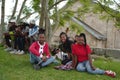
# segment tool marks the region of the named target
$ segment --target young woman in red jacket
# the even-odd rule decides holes
[[[51,55],[49,49],[48,43],[46,42],[45,41],[45,30],[44,29],[40,29],[39,32],[39,40],[33,43],[32,44],[29,49],[30,53],[30,62],[35,65],[32,66],[36,69],[40,69],[42,67],[46,66],[54,61],[54,59]]]
[[[91,50],[89,46],[90,45],[87,45],[86,41],[86,37],[84,33],[81,33],[79,36],[78,40],[77,40],[76,44],[73,44],[72,47],[72,54],[75,55],[76,55],[78,64],[77,65],[76,69],[78,70],[76,71],[81,71],[82,72],[86,71],[93,74],[103,74],[113,77],[117,76],[116,75],[116,73],[111,71],[107,71],[109,70],[105,71],[100,69],[98,69],[93,66],[91,56],[90,56],[92,51]]]

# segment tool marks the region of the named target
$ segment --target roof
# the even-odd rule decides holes
[[[107,39],[105,35],[101,34],[101,33],[94,29],[86,23],[78,18],[76,17],[72,17],[71,19],[76,23],[82,26],[79,27],[83,26],[82,27],[92,35],[99,40],[106,40]]]

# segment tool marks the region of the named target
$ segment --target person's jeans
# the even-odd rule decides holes
[[[23,37],[18,37],[18,41],[17,42],[19,50],[24,50],[25,44],[25,38]]]
[[[14,49],[17,49],[18,43],[18,37],[15,37],[14,44]]]
[[[85,61],[83,62],[79,62],[76,68],[78,72],[79,71],[83,71],[82,72],[86,71],[93,74],[104,74],[106,72],[104,70],[98,69],[93,70],[90,65],[90,62],[89,61]]]
[[[36,61],[40,62],[42,59],[39,58],[30,52],[30,61],[33,65]],[[51,56],[52,57],[48,58],[45,62],[42,62],[41,66],[43,67],[48,65],[54,61],[56,59]]]

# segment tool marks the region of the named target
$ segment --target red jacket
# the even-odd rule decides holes
[[[29,48],[29,51],[33,54],[39,57],[40,55],[41,59],[44,54],[45,54],[48,59],[51,55],[50,55],[48,43],[45,42],[44,45],[43,49],[43,53],[41,53],[43,54],[39,53],[40,48],[40,44],[39,41],[37,41],[33,43],[32,44]]]

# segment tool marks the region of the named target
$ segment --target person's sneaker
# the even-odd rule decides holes
[[[105,71],[105,73],[106,75],[114,78],[116,75],[116,73],[112,71]]]
[[[3,50],[5,51],[11,51],[13,49],[9,47],[5,49]]]
[[[18,54],[22,51],[19,50],[14,54]]]
[[[19,55],[24,54],[24,52],[23,50],[21,51],[17,54],[21,54]]]
[[[42,68],[42,65],[43,61],[42,60],[38,62],[37,60],[38,63],[33,65],[33,68],[36,70],[38,70]]]
[[[41,63],[40,64],[38,63],[39,64],[34,64],[33,67],[35,70],[38,70],[42,68]]]
[[[38,70],[42,67],[40,65],[36,64],[34,64],[33,67],[35,70]]]
[[[14,50],[10,52],[10,54],[14,54],[18,51],[15,49]]]

